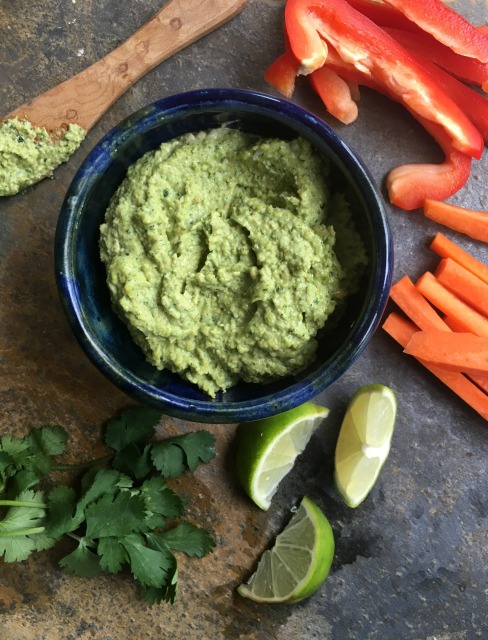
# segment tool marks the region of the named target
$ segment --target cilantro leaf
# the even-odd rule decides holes
[[[90,474],[91,481],[88,483],[84,483],[85,491],[79,502],[78,507],[79,510],[83,509],[91,503],[96,501],[108,493],[112,493],[115,489],[119,487],[125,476],[115,470],[107,469],[98,469],[94,475]],[[131,482],[129,486],[133,486]]]
[[[8,468],[15,465],[15,461],[13,457],[7,452],[1,449],[0,450],[0,474],[3,478],[7,477],[7,472]]]
[[[32,429],[29,435],[26,439],[29,442],[31,454],[29,458],[29,465],[34,471],[40,475],[47,475],[51,469],[53,462],[50,456],[61,455],[64,451],[68,437],[66,432],[61,427],[55,426],[49,426],[45,427]]]
[[[168,568],[166,580],[166,584],[158,588],[154,587],[142,587],[142,597],[149,605],[159,604],[163,601],[173,603],[175,602],[177,595],[178,576],[177,565],[177,559],[171,554],[171,567]]]
[[[191,557],[203,557],[213,550],[215,546],[215,542],[207,531],[192,524],[186,522],[177,525],[171,529],[166,531],[149,534],[152,541],[159,540],[161,544],[165,544],[173,551],[180,551]]]
[[[144,587],[162,587],[167,579],[168,573],[172,566],[171,553],[168,549],[152,549],[145,545],[143,537],[137,534],[132,534],[120,539],[120,543],[127,552],[132,574]]]
[[[153,444],[151,451],[151,458],[154,466],[165,478],[175,478],[182,474],[185,468],[184,459],[184,453],[181,448],[169,441],[164,441]]]
[[[153,469],[151,462],[150,455],[151,445],[147,444],[142,451],[138,445],[133,443],[128,445],[116,453],[112,462],[113,468],[118,470],[131,476],[138,480],[141,480],[149,475]]]
[[[100,560],[97,554],[91,551],[89,547],[93,545],[93,541],[86,538],[81,538],[77,547],[74,551],[67,555],[59,561],[59,565],[68,572],[76,575],[80,577],[93,577],[102,573],[102,569],[100,565]]]
[[[31,450],[28,440],[23,438],[18,438],[8,435],[3,435],[0,441],[0,476],[3,480],[2,492],[5,488],[5,485],[7,480],[21,470],[29,466],[30,462]]]
[[[215,436],[206,430],[199,431],[185,434],[154,443],[151,452],[151,458],[156,469],[165,477],[178,477],[187,468],[194,472],[200,461],[208,464],[215,454]]]
[[[5,489],[6,481],[11,475],[15,473],[15,469],[14,462],[13,458],[9,454],[4,451],[0,450],[0,495]]]
[[[39,526],[44,523],[45,513],[44,493],[40,491],[27,490],[20,493],[15,499],[20,503],[38,503],[40,506],[11,506],[7,511],[5,516],[0,522],[0,532],[5,534],[17,531],[23,529],[28,529]]]
[[[85,511],[87,529],[86,536],[93,538],[98,538],[114,536],[123,537],[133,532],[143,530],[146,526],[144,521],[145,515],[145,502],[141,496],[124,491],[117,493],[108,493],[104,495],[96,502],[89,504]]]
[[[0,439],[0,450],[10,455],[15,462],[16,465],[20,466],[24,466],[28,463],[28,459],[30,452],[30,445],[28,439],[14,437],[7,434]]]
[[[163,478],[156,476],[145,481],[141,487],[141,493],[145,500],[147,511],[167,517],[175,518],[181,515],[184,505],[182,499],[171,489],[167,486]]]
[[[112,537],[106,537],[99,540],[97,552],[100,557],[100,565],[103,570],[114,574],[122,570],[122,565],[129,559],[124,549],[120,544],[118,538]]]
[[[140,446],[144,445],[154,434],[156,426],[161,418],[161,412],[152,409],[140,407],[141,408],[131,408],[125,411],[118,417],[111,420],[107,425],[105,433],[105,443],[117,452],[121,451],[129,445],[134,444]]]
[[[177,442],[178,446],[182,447],[185,453],[188,467],[190,471],[194,471],[200,462],[209,463],[215,455],[215,436],[207,430],[200,430],[198,431],[189,433],[178,437]]]
[[[0,537],[0,558],[3,556],[5,562],[10,563],[26,560],[35,549],[35,543],[33,538],[28,536],[15,536],[17,537],[5,538]]]
[[[59,485],[52,490],[48,495],[47,504],[48,502],[48,512],[46,520],[46,530],[49,535],[53,537],[58,538],[65,534],[76,530],[80,525],[83,520],[83,516],[75,515],[76,494],[73,488],[63,485]]]
[[[65,451],[68,438],[67,432],[61,426],[46,426],[44,427],[32,429],[29,435],[29,441],[33,450],[41,452],[47,456],[53,456],[62,455]]]
[[[9,480],[6,493],[6,497],[13,499],[22,492],[28,489],[32,489],[39,484],[39,478],[32,470],[26,469],[22,469],[16,472]]]
[[[34,551],[41,551],[46,550],[51,548],[59,541],[55,538],[51,537],[46,533],[40,533],[29,537],[34,541],[35,547]]]
[[[16,498],[20,505],[9,507],[0,523],[0,555],[7,562],[14,562],[27,559],[32,551],[36,550],[35,534],[42,533],[44,529],[45,514],[43,493],[27,490],[20,493]],[[33,506],[22,506],[22,503],[39,503],[39,507]]]

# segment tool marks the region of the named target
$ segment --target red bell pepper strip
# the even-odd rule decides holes
[[[444,162],[437,164],[408,164],[397,167],[388,173],[386,184],[391,203],[405,210],[421,209],[426,199],[445,200],[459,191],[468,181],[471,169],[472,158],[452,147],[451,141],[443,129],[436,124],[416,116],[419,121],[430,133],[442,148],[446,156]]]
[[[457,193],[466,183],[469,177],[471,168],[471,157],[453,148],[451,140],[442,127],[423,118],[410,110],[410,112],[440,145],[446,156],[444,162],[437,164],[408,164],[397,167],[390,172],[387,177],[387,188],[390,200],[394,205],[405,210],[411,210],[421,208],[425,199],[443,200]],[[348,80],[365,85],[398,101],[398,97],[359,72],[355,67],[343,61],[330,46],[327,65]],[[434,199],[431,194],[438,194]]]
[[[462,152],[479,159],[484,147],[482,136],[459,107],[405,49],[380,27],[356,10],[344,0],[288,0],[285,10],[285,24],[292,51],[301,64],[300,72],[310,73],[323,64],[322,59],[328,45],[332,45],[343,60],[349,62],[365,75],[394,95],[403,103],[421,117],[438,123],[444,128],[452,140],[453,145]],[[323,44],[322,38],[328,43]]]
[[[373,0],[348,0],[349,4],[378,25],[384,27],[389,27],[407,30],[407,31],[422,32],[422,29],[412,22],[402,13],[393,7]]]
[[[329,113],[345,124],[350,124],[357,118],[358,110],[354,100],[359,98],[357,85],[352,86],[332,70],[324,66],[309,75],[311,85],[322,100]],[[287,50],[270,65],[264,75],[265,80],[274,88],[290,99],[294,91],[298,73],[299,63],[291,51]]]
[[[484,140],[486,145],[488,145],[488,99],[478,92],[451,75],[431,61],[424,58],[422,61],[424,67],[463,110],[480,132]]]
[[[476,59],[483,63],[488,63],[488,38],[479,30],[462,16],[439,0],[386,0],[386,3],[401,11],[407,18],[419,26],[425,31],[432,34],[437,40],[461,55]]]
[[[299,67],[299,63],[291,51],[286,51],[280,56],[269,66],[264,75],[265,80],[278,91],[290,99],[294,91]]]
[[[358,115],[358,107],[351,94],[351,89],[348,83],[339,75],[333,70],[325,65],[309,74],[310,83],[323,102],[328,112],[344,124],[349,124],[355,121]]]
[[[413,33],[410,31],[384,27],[386,31],[402,45],[410,51],[423,56],[443,68],[450,73],[463,80],[481,86],[488,81],[488,65],[482,63],[477,60],[460,55],[456,53],[438,41],[428,33]]]

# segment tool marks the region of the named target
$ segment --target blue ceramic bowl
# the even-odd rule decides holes
[[[265,94],[240,90],[209,89],[191,92],[165,98],[135,113],[106,135],[89,154],[72,181],[60,213],[55,240],[55,275],[62,303],[73,331],[89,358],[114,384],[134,399],[174,416],[200,422],[231,423],[258,419],[282,412],[309,400],[338,379],[364,350],[379,323],[388,297],[392,271],[392,246],[389,228],[382,201],[366,168],[353,150],[323,121],[294,104]],[[143,353],[132,340],[127,329],[112,309],[104,269],[98,250],[99,229],[111,196],[125,177],[127,168],[145,153],[163,142],[186,133],[218,127],[224,124],[268,137],[305,137],[332,165],[337,189],[345,191],[354,209],[356,221],[371,260],[360,294],[349,301],[346,314],[332,337],[321,343],[314,364],[298,376],[291,376],[267,385],[240,383],[213,400],[193,385],[171,372],[158,370],[146,362]]]

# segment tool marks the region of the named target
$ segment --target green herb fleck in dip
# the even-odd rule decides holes
[[[356,289],[367,258],[360,238],[353,225],[345,197],[331,195],[328,184],[328,166],[304,139],[289,141],[260,138],[224,128],[196,135],[191,134],[163,144],[159,149],[148,153],[130,167],[126,178],[112,198],[101,228],[100,249],[113,305],[152,365],[179,373],[213,397],[238,381],[265,382],[300,371],[313,361],[317,345],[315,337],[340,302]]]
[[[0,125],[0,196],[8,196],[13,195],[46,177],[51,176],[53,172],[59,165],[68,160],[86,136],[86,131],[78,125],[69,125],[68,129],[52,135],[45,129],[41,127],[34,127],[30,122],[16,118],[4,120]]]

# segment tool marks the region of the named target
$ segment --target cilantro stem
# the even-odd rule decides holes
[[[0,506],[12,506],[16,507],[35,508],[43,509],[47,508],[47,504],[39,502],[22,501],[12,500],[0,500]]]
[[[63,464],[56,465],[52,465],[51,471],[75,471],[87,469],[92,467],[96,465],[102,464],[109,461],[113,458],[113,454],[109,454],[100,458],[84,463],[80,464],[70,465],[61,465]]]
[[[71,532],[66,532],[66,535],[71,538],[77,541],[77,542],[81,542],[82,538],[79,536]]]
[[[30,527],[32,528],[18,529],[20,530],[1,532],[0,530],[0,538],[6,538],[20,536],[24,536],[42,533],[45,531],[45,527]]]
[[[66,532],[66,535],[79,543],[81,543],[83,540],[85,545],[88,548],[96,549],[97,548],[97,544],[92,541],[90,541],[86,538],[82,536],[79,536],[71,532]]]

